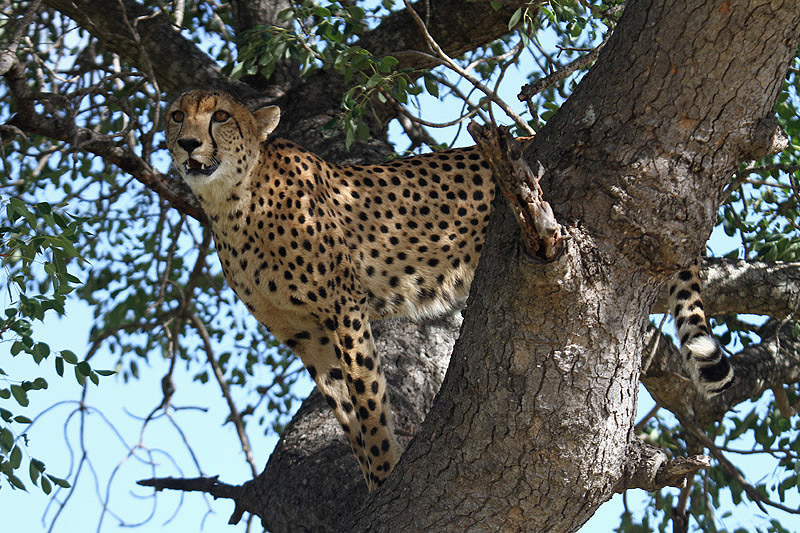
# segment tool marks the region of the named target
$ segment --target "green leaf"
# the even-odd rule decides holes
[[[78,366],[75,366],[74,369],[75,378],[79,385],[83,386],[85,383],[85,378],[86,376],[79,370]]]
[[[11,452],[9,460],[12,470],[16,470],[20,467],[22,459],[22,453],[19,446],[14,446]]]
[[[45,465],[41,461],[32,458],[29,464],[29,476],[31,481],[36,484],[39,477],[45,470]]]
[[[19,478],[13,474],[9,473],[6,473],[7,480],[15,487],[21,490],[27,490],[25,486]]]
[[[357,134],[360,140],[365,141],[369,140],[369,128],[366,122],[362,120],[360,120],[357,125]]]
[[[369,78],[365,84],[365,88],[370,89],[382,84],[384,79],[382,75],[378,73],[375,73]]]
[[[0,428],[0,449],[6,453],[10,451],[14,445],[14,437],[10,430],[6,428]]]
[[[52,487],[49,481],[46,476],[42,476],[41,481],[41,487],[42,489],[45,494],[50,494],[52,490]]]
[[[557,18],[555,14],[552,10],[545,6],[540,6],[540,11],[543,13],[550,23],[554,24],[557,23]]]
[[[47,474],[45,474],[46,477],[55,484],[63,488],[69,488],[71,485],[67,480],[60,478]]]
[[[72,351],[68,350],[62,350],[60,353],[61,356],[66,362],[74,365],[77,364],[78,360],[77,356]]]
[[[39,363],[50,354],[50,349],[47,343],[39,342],[34,345],[33,352],[33,356],[34,360],[37,364]]]
[[[398,63],[399,61],[398,59],[392,56],[385,56],[380,60],[378,68],[380,72],[385,74],[391,72]]]
[[[23,342],[19,341],[14,341],[10,349],[11,356],[15,356],[25,349],[25,345]]]
[[[520,20],[521,20],[524,8],[518,8],[512,15],[508,23],[508,30],[512,30],[516,27]]]
[[[278,17],[278,22],[288,22],[296,18],[295,10],[292,8],[286,8],[279,12]]]
[[[365,11],[361,7],[353,5],[346,8],[348,13],[351,18],[358,21],[364,19],[365,15]]]
[[[439,87],[437,78],[431,74],[427,73],[423,76],[425,87],[427,92],[433,96],[439,98]]]
[[[10,386],[11,393],[14,398],[21,407],[27,407],[29,403],[27,396],[27,392],[20,386],[15,384]]]
[[[84,376],[89,376],[92,372],[92,370],[90,364],[86,361],[82,361],[76,365],[76,370],[81,374]]]
[[[355,127],[351,119],[345,123],[345,144],[348,149],[352,145],[355,140]]]
[[[241,78],[243,74],[244,63],[240,62],[236,62],[230,72],[230,78],[235,80]]]

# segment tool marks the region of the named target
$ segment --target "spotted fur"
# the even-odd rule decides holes
[[[689,269],[678,273],[669,288],[669,308],[674,318],[685,366],[696,385],[703,394],[709,397],[722,392],[733,384],[733,370],[719,343],[711,334],[707,323],[700,292],[699,261],[695,261]]]
[[[342,166],[330,163],[286,140],[268,138],[280,119],[276,106],[251,112],[229,95],[220,92],[190,91],[177,98],[166,114],[167,143],[177,169],[198,198],[211,224],[225,278],[253,315],[300,357],[344,430],[372,491],[390,474],[402,451],[395,440],[383,369],[371,337],[370,320],[398,316],[417,318],[435,315],[454,308],[465,299],[481,251],[495,188],[488,164],[474,146],[374,165]],[[697,345],[696,329],[688,329],[690,338]],[[702,380],[707,372],[696,372]]]

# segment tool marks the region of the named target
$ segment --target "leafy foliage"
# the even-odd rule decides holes
[[[370,137],[367,114],[374,98],[384,104],[389,98],[405,105],[410,95],[419,95],[423,89],[413,81],[422,72],[411,69],[395,70],[398,60],[393,56],[377,57],[354,42],[368,27],[367,10],[357,5],[334,2],[324,6],[315,2],[305,1],[282,11],[278,17],[278,21],[289,26],[259,26],[242,34],[239,39],[243,44],[236,62],[228,65],[224,71],[234,79],[258,75],[268,79],[280,62],[293,61],[298,63],[301,76],[306,76],[318,69],[330,69],[340,73],[351,87],[342,98],[342,116],[326,125],[328,129],[339,127],[344,129],[348,148],[357,138],[365,142]],[[372,8],[373,13],[382,11],[382,5]],[[428,87],[435,87],[426,76]]]
[[[3,268],[2,285],[7,287],[9,302],[0,325],[0,340],[10,344],[9,354],[13,357],[29,356],[37,365],[50,357],[59,375],[64,376],[65,363],[73,366],[76,379],[82,385],[88,377],[95,384],[99,383],[99,375],[108,375],[114,372],[96,371],[85,361],[79,362],[75,354],[67,349],[54,354],[47,343],[35,340],[34,323],[44,321],[50,311],[63,316],[66,298],[80,281],[68,271],[67,265],[72,260],[79,260],[80,256],[75,247],[84,219],[75,219],[59,212],[50,203],[40,202],[31,208],[20,200],[12,197],[5,204],[5,216],[0,219],[0,246]],[[14,414],[29,405],[29,392],[47,390],[48,382],[40,376],[23,379],[10,376],[0,367],[0,382],[8,385],[0,388],[0,473],[12,488],[25,489],[25,483],[17,476],[22,464],[26,438],[16,429],[31,423],[31,419],[23,414]],[[65,480],[45,473],[45,463],[31,457],[28,461],[29,480],[49,495],[53,483],[65,487],[70,486]]]

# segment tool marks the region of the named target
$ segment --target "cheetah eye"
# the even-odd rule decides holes
[[[180,111],[174,111],[171,115],[172,120],[178,123],[184,122],[183,121],[185,117],[185,116],[184,112]]]
[[[222,110],[218,110],[213,114],[212,119],[216,122],[223,122],[227,121],[230,117],[230,113],[227,112]]]

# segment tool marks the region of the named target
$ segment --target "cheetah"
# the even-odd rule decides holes
[[[279,108],[270,106],[251,111],[229,94],[217,91],[193,90],[180,95],[169,107],[166,116],[166,139],[175,167],[196,196],[209,220],[225,278],[250,312],[276,337],[299,356],[345,432],[371,492],[389,476],[402,451],[395,438],[383,367],[371,336],[370,321],[401,316],[419,319],[452,310],[465,300],[482,248],[495,188],[490,168],[476,147],[460,148],[377,164],[345,166],[329,163],[290,141],[269,137],[281,118]],[[732,369],[708,329],[699,296],[697,265],[679,275],[671,290],[670,309],[675,316],[690,373],[704,394],[716,394],[731,384]]]

